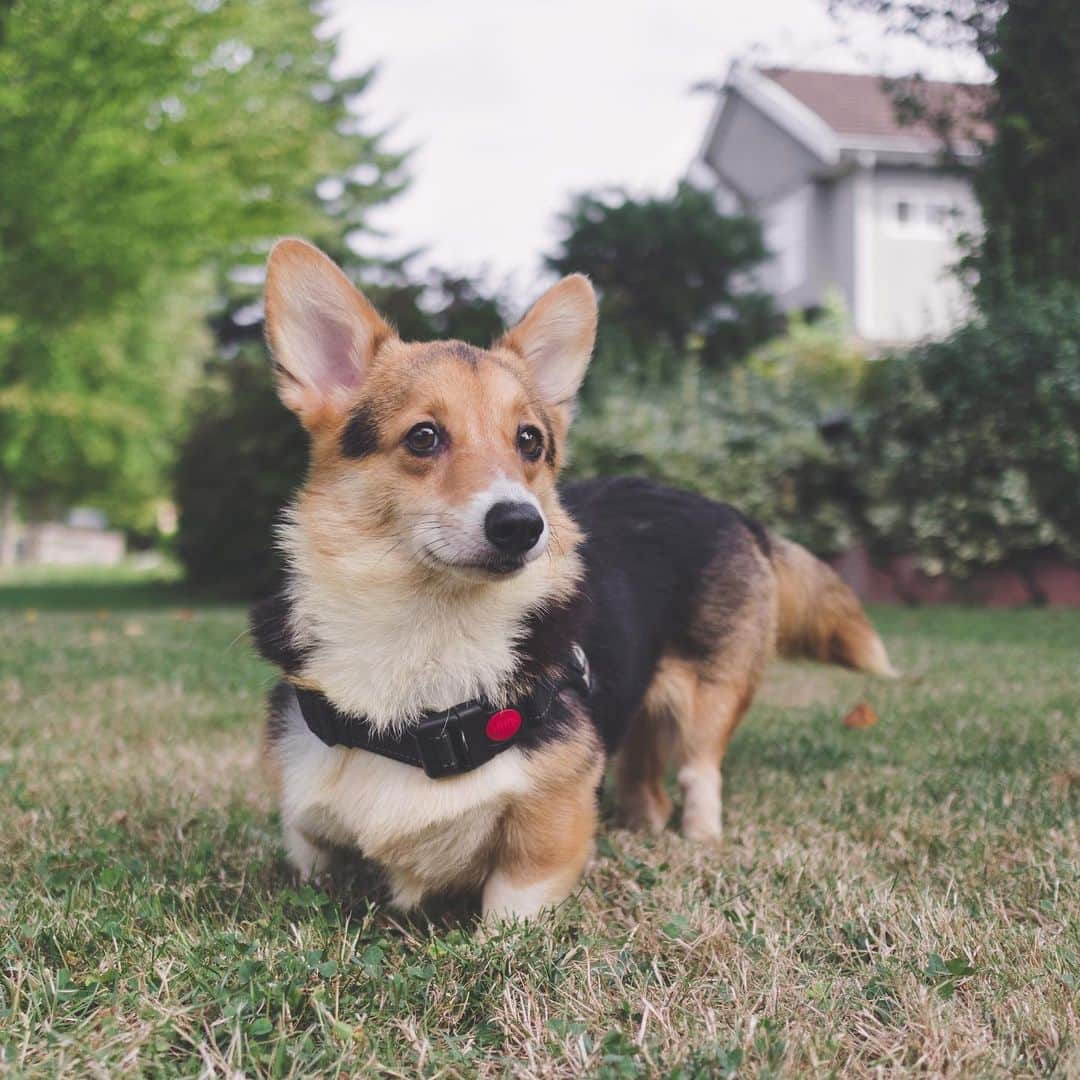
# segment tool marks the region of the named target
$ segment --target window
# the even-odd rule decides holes
[[[883,221],[893,229],[904,233],[939,234],[951,233],[966,224],[963,206],[948,200],[948,196],[938,193],[928,196],[913,195],[905,191],[896,191],[885,194],[882,204]]]
[[[935,227],[942,228],[949,224],[957,214],[957,209],[947,204],[935,203],[927,204],[926,211],[926,223]]]

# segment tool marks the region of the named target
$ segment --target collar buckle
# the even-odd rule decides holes
[[[429,778],[437,779],[470,771],[482,762],[474,761],[466,734],[467,726],[474,721],[482,721],[487,715],[487,709],[476,701],[424,718],[412,733],[420,762]]]

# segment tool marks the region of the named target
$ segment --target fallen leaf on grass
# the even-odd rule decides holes
[[[874,726],[877,722],[877,714],[869,704],[863,702],[856,705],[843,719],[843,724],[850,729],[864,729]]]
[[[125,624],[123,628],[124,634],[129,637],[140,637],[144,632],[144,628],[142,624],[138,622],[133,621]]]
[[[194,611],[189,608],[179,608],[174,613],[174,618],[180,621],[192,621],[194,618]]]
[[[1066,768],[1050,775],[1050,787],[1056,795],[1063,796],[1069,795],[1072,788],[1080,786],[1080,768]]]

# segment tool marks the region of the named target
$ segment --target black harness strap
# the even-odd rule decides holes
[[[530,695],[506,708],[497,708],[484,698],[474,699],[444,710],[425,713],[418,724],[396,734],[374,731],[366,718],[343,713],[319,691],[295,687],[299,708],[308,727],[326,745],[362,749],[423,769],[430,778],[440,778],[469,772],[494,758],[543,725],[559,693],[569,688],[587,699],[591,690],[591,678],[585,653],[575,644],[566,658],[563,675],[555,681],[543,680]]]

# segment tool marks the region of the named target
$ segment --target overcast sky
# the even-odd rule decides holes
[[[709,94],[690,90],[697,82],[719,82],[734,57],[837,70],[901,73],[917,70],[939,78],[980,77],[979,59],[968,55],[930,53],[908,40],[884,36],[875,20],[864,17],[841,27],[827,16],[824,0],[446,0],[338,0],[330,25],[340,32],[340,65],[351,73],[377,63],[381,72],[365,103],[372,124],[394,128],[391,146],[413,146],[411,190],[380,214],[377,224],[391,232],[391,248],[427,247],[430,261],[456,269],[489,271],[494,279],[512,278],[515,293],[533,288],[539,277],[541,256],[553,246],[557,216],[571,192],[602,185],[624,185],[636,191],[668,191],[696,155],[712,103]]]

